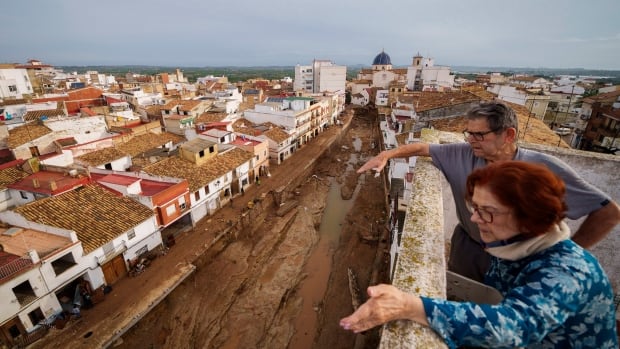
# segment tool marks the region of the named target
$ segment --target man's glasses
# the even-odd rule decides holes
[[[493,212],[486,209],[478,206],[468,201],[466,201],[466,205],[468,210],[472,213],[476,212],[480,218],[480,219],[486,223],[492,223],[494,218],[494,215],[499,215],[506,214],[510,213],[510,211],[500,212]]]
[[[496,128],[495,130],[491,130],[483,132],[471,132],[466,130],[466,131],[463,132],[463,134],[466,141],[471,135],[476,141],[480,141],[484,140],[484,136],[491,133],[498,131]]]

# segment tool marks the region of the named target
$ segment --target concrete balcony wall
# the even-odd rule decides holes
[[[445,243],[442,193],[441,184],[441,174],[432,164],[429,158],[420,158],[416,163],[412,197],[408,206],[401,239],[401,244],[392,283],[401,290],[421,295],[442,298],[446,298],[446,276]],[[383,328],[380,348],[447,348],[443,340],[430,329],[411,321],[400,320],[388,323]],[[438,139],[436,132],[424,132],[423,140],[437,143]]]

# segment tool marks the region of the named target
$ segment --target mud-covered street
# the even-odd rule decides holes
[[[385,199],[381,177],[355,174],[355,170],[370,156],[378,152],[371,144],[376,135],[376,114],[349,111],[344,116],[345,126],[332,126],[282,164],[270,170],[272,176],[245,191],[245,195],[235,197],[232,203],[179,234],[168,254],[158,258],[139,276],[122,278],[102,302],[83,312],[81,319],[69,322],[64,329],[53,329],[42,339],[32,345],[32,349],[53,347],[178,348],[376,348],[378,335],[376,330],[357,336],[338,327],[338,320],[354,311],[348,273],[349,268],[355,275],[362,293],[368,284],[383,281],[387,248],[380,237],[384,233]],[[167,279],[194,266],[195,270],[174,289],[164,289]],[[118,329],[121,323],[131,326],[127,331]],[[170,291],[169,295],[160,302],[161,296]],[[123,334],[112,343],[115,334]],[[146,311],[144,318],[137,315]]]
[[[196,272],[122,338],[115,347],[122,348],[355,348],[356,337],[338,328],[338,319],[353,311],[347,269],[351,268],[357,276],[362,290],[368,284],[375,268],[379,269],[383,267],[382,251],[376,248],[384,248],[375,238],[381,231],[380,224],[384,218],[384,197],[380,177],[357,175],[354,171],[371,153],[372,122],[375,116],[371,114],[356,114],[348,132],[341,135],[340,146],[322,157],[310,176],[297,187],[284,193],[284,202],[295,201],[297,206],[280,218],[272,208],[263,222],[252,222],[259,227],[253,232],[245,231],[195,261],[197,268]],[[355,201],[336,235],[336,239],[318,234],[330,184],[339,186],[345,200],[354,197]],[[376,347],[376,334],[368,333],[358,340],[358,347]],[[382,277],[374,271],[375,279]],[[353,195],[358,184],[357,195]]]

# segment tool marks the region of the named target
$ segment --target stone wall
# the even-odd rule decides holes
[[[401,248],[396,265],[392,284],[401,290],[429,297],[446,298],[446,284],[445,237],[443,233],[444,220],[441,181],[441,174],[432,164],[429,158],[420,158],[416,163],[412,197],[408,205],[401,240]],[[401,320],[392,322],[384,326],[381,338],[380,348],[448,348],[443,340],[433,331],[429,328],[410,321]],[[423,141],[438,143],[437,133],[425,129],[422,133]]]

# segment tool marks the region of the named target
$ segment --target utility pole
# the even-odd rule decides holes
[[[525,139],[525,135],[528,129],[531,116],[534,103],[535,100],[532,100],[530,106],[529,112],[528,114],[528,118],[526,123],[525,128],[526,129],[522,130],[522,138],[520,139],[524,140]]]
[[[570,111],[570,107],[572,102],[572,97],[573,99],[575,85],[573,84],[571,91],[571,92],[570,96],[569,101],[566,112],[566,115],[568,115]]]

